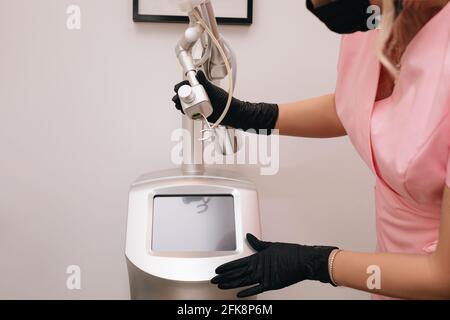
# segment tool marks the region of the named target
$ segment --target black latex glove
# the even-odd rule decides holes
[[[253,286],[249,288],[241,291],[236,295],[241,298],[259,294],[266,291],[280,289],[304,280],[316,280],[325,283],[329,283],[333,285],[329,275],[328,264],[328,260],[331,253],[337,247],[315,246],[305,246],[296,244],[280,243],[276,243],[261,241],[251,234],[247,234],[248,243],[258,252],[253,255],[224,264],[216,269],[217,276],[212,279],[210,283],[217,284],[220,289],[233,289],[241,287]]]
[[[263,129],[269,130],[268,135],[275,127],[279,112],[278,105],[274,104],[260,103],[252,103],[246,102],[233,98],[231,105],[227,114],[221,123],[222,125],[246,131],[250,129],[260,130]],[[197,78],[201,85],[203,85],[209,97],[213,107],[213,114],[207,119],[211,123],[215,123],[223,113],[228,99],[228,92],[208,81],[202,70],[197,73]],[[183,112],[180,100],[177,93],[180,87],[189,83],[188,81],[184,81],[175,85],[174,90],[176,94],[172,99],[177,109]]]

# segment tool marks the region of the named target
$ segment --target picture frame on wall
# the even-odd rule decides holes
[[[185,14],[176,8],[174,1],[162,0],[133,0],[133,18],[134,22],[145,22],[168,23],[187,23],[189,20]],[[213,2],[218,24],[235,25],[251,25],[253,22],[253,0],[213,0]]]

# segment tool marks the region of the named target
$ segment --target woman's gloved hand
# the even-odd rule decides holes
[[[217,276],[212,279],[210,283],[217,284],[220,289],[233,289],[241,287],[253,286],[249,288],[239,292],[237,296],[242,298],[258,294],[267,291],[280,289],[304,280],[316,280],[325,283],[329,283],[334,286],[330,278],[328,266],[329,257],[332,251],[339,248],[334,247],[320,246],[305,246],[296,244],[280,243],[276,243],[261,241],[251,234],[247,234],[247,239],[252,248],[258,252],[250,256],[224,264],[216,269]]]
[[[274,128],[278,119],[278,105],[274,104],[260,103],[252,103],[246,102],[233,98],[228,112],[221,124],[222,125],[246,131],[250,129],[260,130],[265,129],[269,131],[269,135]],[[205,89],[210,99],[213,109],[213,114],[207,119],[211,123],[215,123],[222,114],[226,106],[228,98],[228,92],[215,85],[208,81],[202,70],[197,73],[197,78],[200,83]],[[175,95],[172,100],[175,104],[176,108],[182,112],[181,100],[178,96],[178,91],[180,87],[189,83],[188,81],[184,81],[174,86]]]

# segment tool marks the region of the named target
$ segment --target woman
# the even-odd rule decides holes
[[[222,124],[241,129],[278,129],[281,135],[322,138],[348,135],[361,156],[377,177],[376,187],[377,253],[357,253],[332,247],[263,242],[247,234],[248,243],[256,250],[255,255],[227,263],[216,269],[218,275],[211,281],[222,289],[246,287],[237,296],[244,297],[282,288],[304,280],[316,280],[336,286],[343,286],[370,292],[377,298],[388,297],[410,299],[450,299],[450,66],[450,0],[358,1],[332,0],[308,0],[306,6],[334,31],[346,34],[343,38],[338,69],[339,73],[335,94],[283,105],[244,102],[234,99],[230,111]],[[197,76],[208,92],[215,110],[209,121],[215,122],[224,109],[227,93],[208,82],[202,72]],[[369,30],[367,9],[372,3],[382,6],[382,30]],[[368,269],[372,266],[381,273],[381,287],[367,285]],[[179,100],[176,95],[174,101],[180,110]]]

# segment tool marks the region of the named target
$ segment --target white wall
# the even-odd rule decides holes
[[[179,68],[174,58],[173,47],[185,27],[171,24],[133,24],[131,17],[131,0],[0,0],[0,298],[108,298],[117,299],[128,298],[128,286],[124,252],[124,243],[128,187],[140,173],[170,168],[170,134],[179,124],[178,114],[173,109],[171,101],[173,84],[179,79]],[[331,244],[354,250],[372,250],[374,246],[374,229],[372,179],[347,139],[319,140],[283,138],[281,146],[281,170],[277,176],[261,177],[255,167],[239,167],[240,171],[258,184],[261,198],[263,233],[268,240],[316,244]],[[239,54],[240,72],[236,97],[254,101],[285,102],[331,92],[334,88],[339,37],[327,31],[304,7],[304,1],[292,0],[277,1],[255,0],[255,23],[250,27],[223,27],[222,31]],[[266,293],[263,298],[310,299],[367,298],[366,294],[346,289],[336,289],[316,283],[303,283],[278,292]],[[65,286],[67,265],[80,265],[83,273],[82,291],[68,291]],[[67,31],[65,10],[69,4],[79,4],[82,10],[82,30]]]

